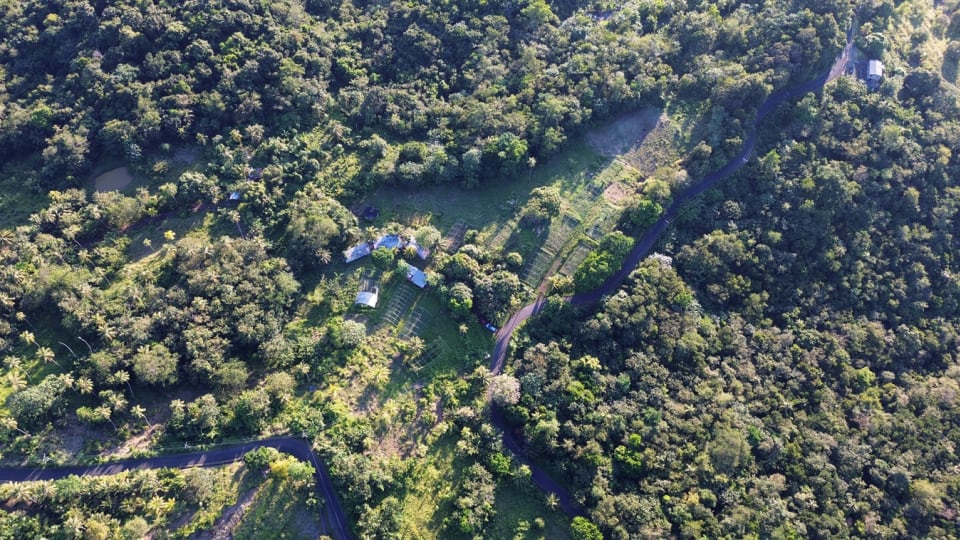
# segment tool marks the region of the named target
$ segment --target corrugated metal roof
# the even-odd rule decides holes
[[[415,267],[409,266],[407,274],[407,279],[412,283],[420,288],[425,288],[427,284],[427,277],[425,273],[421,270]]]
[[[362,291],[358,293],[356,299],[355,303],[367,306],[371,308],[375,308],[378,302],[378,290],[372,291]]]

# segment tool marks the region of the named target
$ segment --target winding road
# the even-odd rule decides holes
[[[263,447],[271,447],[314,465],[316,486],[326,503],[323,507],[321,519],[326,531],[339,540],[353,540],[346,517],[325,465],[319,462],[307,441],[290,437],[279,437],[213,450],[184,454],[125,460],[102,465],[53,468],[0,468],[0,482],[43,480],[54,480],[72,475],[83,476],[111,475],[135,469],[211,467],[240,461],[245,453]],[[759,108],[757,116],[739,155],[679,195],[657,221],[636,243],[619,270],[596,289],[564,298],[574,306],[591,305],[617,289],[647,254],[684,204],[731,175],[746,163],[755,150],[757,139],[757,126],[775,109],[789,99],[821,88],[828,82],[843,74],[851,58],[853,29],[851,24],[846,46],[830,70],[813,80],[772,94]],[[502,432],[504,445],[514,456],[517,461],[530,467],[532,481],[540,490],[556,495],[559,509],[571,517],[585,514],[584,510],[568,490],[557,482],[542,468],[530,461],[500,411],[492,407],[492,421]],[[499,374],[503,369],[512,335],[519,325],[542,310],[546,302],[542,294],[536,301],[521,308],[498,330],[489,368],[493,374]]]
[[[347,519],[334,489],[327,469],[316,457],[310,445],[306,440],[290,437],[278,437],[224,448],[183,454],[124,460],[100,465],[51,468],[0,468],[0,482],[62,479],[71,475],[82,476],[104,476],[137,469],[211,467],[220,466],[241,460],[247,452],[264,447],[270,447],[291,455],[302,461],[313,463],[315,470],[316,488],[325,501],[321,514],[321,525],[337,540],[353,540]]]
[[[748,162],[751,155],[755,152],[757,141],[757,126],[774,110],[788,100],[822,88],[826,83],[843,75],[852,59],[853,41],[855,24],[851,24],[847,34],[847,43],[829,70],[812,80],[771,94],[760,106],[755,120],[739,154],[718,170],[710,174],[677,196],[660,217],[635,244],[618,271],[609,277],[596,289],[572,295],[563,299],[575,306],[587,306],[595,303],[616,290],[645,257],[682,207],[688,202],[728,177]],[[502,432],[504,446],[512,452],[518,461],[530,467],[533,482],[544,492],[553,493],[559,501],[559,508],[570,517],[584,514],[584,509],[569,492],[540,467],[530,462],[506,421],[501,411],[492,405],[492,421]],[[504,367],[512,335],[521,324],[541,311],[546,303],[542,294],[533,302],[521,308],[499,329],[491,356],[490,369],[493,375],[499,374]]]

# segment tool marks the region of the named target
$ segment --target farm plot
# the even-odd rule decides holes
[[[380,327],[389,326],[395,327],[400,324],[406,314],[415,301],[418,294],[418,290],[408,283],[401,283],[395,290],[380,319]]]
[[[516,220],[511,220],[500,225],[490,236],[485,243],[486,246],[493,251],[506,245],[517,226]]]
[[[399,333],[400,339],[408,339],[416,335],[420,335],[426,328],[433,315],[423,306],[417,306],[408,316],[404,318],[403,326]]]
[[[415,372],[425,367],[451,353],[450,347],[443,338],[438,336],[429,342],[424,348],[423,352],[416,358],[408,363]]]
[[[521,279],[524,283],[531,287],[537,287],[545,276],[556,256],[556,252],[549,249],[545,246],[541,246],[538,250],[530,259],[524,267]]]
[[[551,226],[548,237],[544,243],[528,260],[522,271],[521,280],[526,284],[532,287],[538,287],[550,270],[557,257],[563,250],[580,224],[580,220],[574,216],[566,214]]]
[[[441,241],[439,245],[440,248],[450,253],[454,252],[459,248],[463,241],[467,230],[467,225],[463,220],[458,220],[449,230],[446,235]]]
[[[581,239],[577,245],[567,257],[559,270],[559,273],[566,276],[572,276],[578,267],[595,248],[588,242]]]
[[[568,214],[563,216],[558,223],[551,226],[549,235],[545,243],[545,247],[549,250],[556,252],[561,251],[574,231],[580,225],[580,220],[577,218]]]

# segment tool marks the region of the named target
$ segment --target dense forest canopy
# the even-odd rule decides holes
[[[43,455],[64,463],[86,453],[97,459],[139,440],[141,451],[282,433],[306,436],[316,442],[361,537],[529,537],[955,537],[960,480],[955,471],[958,317],[956,243],[959,19],[956,2],[836,2],[585,0],[370,2],[355,0],[63,2],[0,0],[0,339],[3,457],[33,464]],[[542,167],[574,167],[579,134],[645,106],[678,126],[668,162],[629,173],[605,226],[586,231],[577,248],[591,252],[564,272],[549,260],[540,281],[531,270],[554,232],[589,218],[563,181],[533,184]],[[110,480],[85,488],[92,498],[74,497],[71,483],[8,488],[4,529],[58,534],[65,525],[53,509],[69,510],[72,523],[120,536],[168,527],[167,499],[209,482],[203,475],[161,472],[136,476],[129,503],[91,507]],[[775,110],[759,128],[757,152],[738,174],[684,206],[649,256],[618,291],[589,308],[572,308],[561,296],[595,287],[617,268],[637,238],[688,185],[737,156],[766,97],[825,72],[840,52],[852,23],[856,60],[881,59],[887,75],[867,86],[857,70]],[[366,218],[358,203],[387,185],[415,200],[433,185],[468,188],[470,198],[524,185],[523,199],[491,202],[488,213],[504,218],[503,236],[427,215]],[[546,465],[586,511],[565,523],[552,496],[531,495],[531,470],[506,448],[486,413],[493,402],[537,468]],[[485,365],[491,334],[525,303],[548,291],[547,308],[522,330],[505,373],[491,377]],[[124,164],[138,180],[122,191],[94,188],[91,177]],[[504,496],[536,507],[506,530]],[[380,292],[382,305],[372,310],[351,307],[356,291]],[[344,248],[371,248],[359,270],[340,262]],[[404,292],[411,272],[425,267],[426,292]],[[432,325],[450,331],[424,340],[417,332]],[[151,520],[131,519],[152,500]],[[89,442],[70,445],[79,428]]]
[[[957,535],[956,417],[958,306],[956,251],[957,90],[930,67],[943,60],[943,73],[955,75],[955,57],[930,58],[894,48],[879,51],[890,75],[873,91],[852,76],[830,84],[822,96],[809,95],[771,121],[770,144],[739,175],[696,200],[660,246],[668,254],[646,260],[620,291],[606,298],[596,310],[578,313],[559,303],[529,329],[530,343],[513,365],[522,395],[508,413],[534,452],[553,462],[578,491],[600,529],[615,538],[679,536],[952,537]],[[952,39],[945,14],[905,2],[898,13],[881,5],[860,29],[865,49],[887,23],[913,24],[912,45],[929,51]],[[586,320],[572,332],[571,318]]]
[[[415,184],[459,180],[471,186],[480,179],[509,175],[528,166],[528,158],[551,155],[587,122],[647,103],[662,103],[675,94],[693,102],[712,101],[714,124],[732,135],[771,89],[812,74],[839,45],[847,12],[838,3],[798,2],[783,6],[745,2],[710,4],[675,2],[527,2],[405,3],[194,1],[121,3],[5,1],[2,25],[8,38],[0,47],[0,158],[42,152],[41,185],[63,187],[64,180],[77,182],[101,156],[123,156],[134,161],[161,144],[195,143],[256,146],[275,137],[288,141],[318,130],[362,157],[357,180],[365,189],[385,181]],[[318,173],[310,168],[334,149],[310,148],[306,162],[287,165],[308,176]]]

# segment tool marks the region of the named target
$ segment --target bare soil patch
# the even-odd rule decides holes
[[[614,205],[619,205],[620,202],[626,199],[631,195],[630,191],[618,182],[612,182],[603,192],[604,200]]]
[[[118,447],[109,450],[101,455],[104,457],[115,460],[133,457],[136,452],[149,450],[154,445],[154,436],[161,428],[161,424],[151,424],[141,433],[132,436],[126,440]]]
[[[97,176],[94,181],[95,190],[99,192],[118,191],[125,189],[133,182],[133,176],[127,167],[118,167],[105,172]]]

